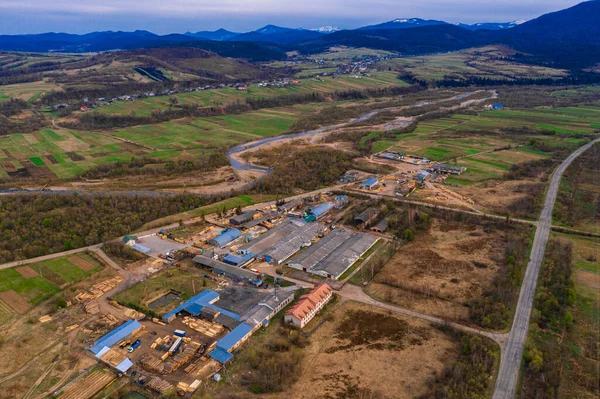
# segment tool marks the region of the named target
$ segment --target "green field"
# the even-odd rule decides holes
[[[14,268],[6,269],[0,271],[0,293],[9,290],[14,290],[32,305],[36,305],[62,290],[57,283],[52,276],[43,277],[48,269],[66,283],[74,283],[82,280],[100,270],[102,266],[96,259],[87,254],[83,253],[76,255],[95,266],[95,269],[85,272],[67,260],[68,257],[54,259],[27,265],[38,272],[39,276],[26,279]]]
[[[535,150],[528,146],[501,151],[489,152],[499,148],[522,146],[532,139],[536,139],[550,147],[580,146],[586,142],[582,135],[593,134],[600,119],[600,107],[590,106],[544,109],[485,111],[477,115],[456,114],[449,117],[421,122],[412,133],[397,135],[395,140],[388,137],[374,143],[372,152],[376,152],[389,148],[396,151],[423,156],[435,161],[447,162],[468,168],[467,172],[458,177],[451,177],[447,181],[454,184],[466,185],[487,180],[500,178],[516,163],[548,157],[549,153]],[[522,137],[516,134],[508,135],[502,132],[511,129],[523,130]],[[379,133],[373,132],[367,138],[378,137]]]
[[[242,102],[249,98],[266,98],[289,94],[307,94],[315,92],[328,93],[338,91],[369,88],[374,87],[385,87],[395,85],[405,85],[405,83],[397,79],[395,72],[378,72],[369,77],[356,78],[346,75],[335,77],[320,77],[300,80],[299,83],[283,87],[259,87],[255,85],[250,85],[246,93],[235,88],[224,88],[185,93],[174,94],[173,96],[181,104],[195,104],[203,106],[210,106],[221,105],[238,101]],[[171,104],[169,96],[157,96],[129,102],[125,101],[118,101],[110,105],[98,108],[98,112],[109,114],[127,114],[134,112],[138,115],[150,115],[153,110],[167,110]]]
[[[182,119],[151,125],[144,125],[116,130],[107,134],[60,129],[44,129],[32,134],[14,134],[0,138],[0,177],[8,177],[2,164],[11,164],[17,168],[22,166],[20,160],[26,159],[38,167],[47,167],[48,172],[60,178],[71,178],[76,177],[94,166],[119,161],[129,161],[132,157],[149,156],[167,161],[181,158],[192,159],[219,149],[265,136],[276,135],[286,132],[299,117],[325,104],[306,105],[276,109],[267,109],[236,115],[228,115],[208,118]],[[116,138],[122,138],[134,141],[142,146],[121,142]]]

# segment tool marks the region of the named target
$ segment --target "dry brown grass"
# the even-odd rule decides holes
[[[367,289],[371,295],[394,304],[441,317],[464,321],[468,320],[469,314],[465,305],[471,300],[481,296],[484,289],[490,285],[498,272],[503,253],[501,231],[484,232],[482,227],[457,223],[440,222],[434,218],[429,233],[417,235],[416,241],[401,248],[384,267]]]
[[[315,398],[365,398],[392,399],[413,398],[425,393],[427,380],[441,372],[449,360],[456,356],[458,350],[457,343],[443,333],[423,322],[401,318],[384,310],[353,302],[347,302],[342,304],[333,311],[333,321],[324,323],[310,338],[311,343],[306,349],[299,381],[278,397],[310,399]]]

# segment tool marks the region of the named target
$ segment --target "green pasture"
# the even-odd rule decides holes
[[[28,301],[31,305],[35,305],[47,299],[62,290],[58,286],[41,276],[29,278],[25,278],[13,268],[0,270],[0,292],[13,290],[19,294]],[[39,267],[44,266],[58,275],[68,283],[74,283],[82,280],[100,270],[102,265],[92,257],[86,254],[78,254],[78,256],[97,267],[91,271],[85,272],[69,262],[66,257],[49,260],[28,265],[33,269],[39,272]]]
[[[397,79],[395,72],[386,71],[373,73],[368,77],[355,78],[348,75],[332,77],[319,77],[300,80],[298,84],[293,84],[283,87],[259,87],[255,85],[249,85],[246,93],[235,88],[225,88],[206,90],[188,93],[181,93],[170,96],[163,96],[151,97],[129,102],[125,101],[118,101],[110,105],[99,108],[96,111],[107,114],[127,114],[134,112],[138,115],[150,115],[152,111],[169,109],[172,105],[170,97],[175,98],[179,104],[194,104],[202,106],[216,106],[238,101],[243,102],[249,98],[266,98],[289,94],[307,94],[317,92],[322,93],[358,89],[384,87],[395,85],[406,85],[403,81]]]

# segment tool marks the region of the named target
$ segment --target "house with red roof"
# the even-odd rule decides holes
[[[317,313],[330,301],[333,295],[333,290],[327,283],[322,283],[314,288],[308,293],[300,297],[298,301],[291,308],[287,310],[284,318],[284,322],[301,329],[312,320]]]

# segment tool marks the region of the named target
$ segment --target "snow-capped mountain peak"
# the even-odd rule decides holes
[[[314,29],[311,29],[314,31],[324,33],[329,33],[336,32],[342,29],[332,26],[322,26],[322,27]]]

